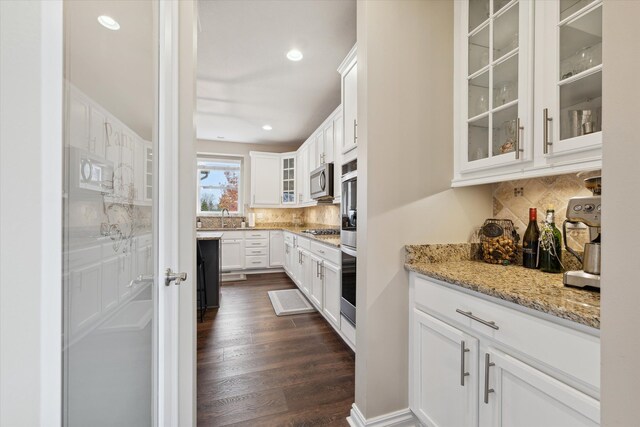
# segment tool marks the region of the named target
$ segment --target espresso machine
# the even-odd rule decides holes
[[[585,179],[585,186],[592,191],[593,195],[584,197],[575,197],[570,199],[567,207],[566,218],[563,224],[563,236],[565,249],[577,258],[582,264],[582,270],[570,271],[565,272],[563,281],[566,286],[600,288],[601,246],[601,177],[597,176]],[[567,223],[574,224],[582,223],[588,227],[589,235],[589,242],[585,244],[582,256],[567,244]]]

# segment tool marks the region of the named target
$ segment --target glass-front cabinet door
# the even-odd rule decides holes
[[[296,159],[295,155],[291,157],[283,157],[281,160],[282,167],[281,192],[281,198],[282,204],[296,204],[295,173],[295,163]]]
[[[461,123],[459,130],[462,134],[460,139],[461,169],[467,171],[523,162],[532,159],[531,107],[532,103],[532,34],[533,2],[526,0],[470,0],[463,3],[458,23],[458,35],[466,34],[462,42],[467,54],[459,56],[461,65],[457,67],[461,100],[458,104]]]
[[[536,86],[540,85],[542,92],[536,107],[536,114],[541,114],[540,123],[542,136],[538,150],[548,157],[599,148],[602,142],[602,4],[602,0],[561,0],[537,2],[536,31],[540,33],[541,44],[535,48],[542,66],[536,76]]]

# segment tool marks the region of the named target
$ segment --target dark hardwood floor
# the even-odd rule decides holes
[[[197,406],[198,426],[347,426],[346,418],[354,400],[354,354],[318,312],[306,314],[276,317],[266,291],[295,288],[295,284],[283,273],[250,275],[247,281],[225,283],[222,287],[221,309],[207,311],[204,322],[198,323],[197,340]]]

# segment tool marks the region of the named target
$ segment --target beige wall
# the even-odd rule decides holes
[[[198,154],[222,154],[240,156],[244,158],[243,168],[242,185],[245,197],[244,202],[246,205],[250,191],[250,186],[251,172],[249,151],[255,151],[277,153],[283,153],[297,150],[299,144],[249,144],[227,141],[198,140],[196,147]]]
[[[635,220],[640,209],[639,187],[640,175],[640,147],[637,130],[638,100],[640,96],[640,83],[637,76],[640,66],[640,27],[637,22],[640,17],[640,1],[605,1],[603,13],[604,67],[603,76],[603,111],[605,115],[603,122],[604,149],[603,156],[603,203],[605,211],[603,218],[603,235],[601,337],[602,425],[609,427],[638,425],[640,418],[639,392],[640,374],[637,363],[640,358],[640,265],[637,261],[640,250],[640,232]]]
[[[466,242],[474,229],[492,214],[491,188],[487,186],[459,189],[449,188],[453,172],[453,1],[364,1],[358,1],[358,47],[359,199],[357,317],[356,403],[367,419],[408,407],[408,274],[403,267],[404,245],[411,243]]]

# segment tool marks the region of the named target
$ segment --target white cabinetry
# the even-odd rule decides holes
[[[600,407],[599,400],[599,340],[596,335],[570,328],[473,295],[456,290],[411,272],[410,280],[410,407],[419,419],[427,425],[471,427],[522,426],[599,426]]]
[[[429,384],[425,387],[415,387],[414,392],[412,409],[419,419],[431,426],[437,427],[456,426],[477,426],[478,394],[478,340],[464,332],[418,310],[413,310],[413,327],[412,374],[416,380],[416,385]]]
[[[269,267],[281,267],[285,265],[285,256],[284,231],[269,231]]]
[[[280,206],[280,155],[278,154],[255,152],[250,152],[251,166],[251,199],[250,203],[252,207],[257,206]]]
[[[323,309],[324,291],[323,274],[322,270],[323,260],[315,255],[310,255],[311,267],[310,292],[310,299],[318,309],[321,310]]]
[[[340,319],[341,282],[341,268],[327,261],[323,261],[322,268],[322,272],[324,295],[323,311],[326,318],[335,325],[339,327]]]
[[[287,153],[286,155],[282,155],[281,162],[281,203],[284,205],[295,205],[297,200],[296,195],[296,183],[297,161],[295,153]]]
[[[342,77],[342,98],[344,139],[343,137],[341,152],[345,153],[357,147],[357,66],[356,47],[354,47],[338,69]]]
[[[455,1],[455,71],[454,109],[455,171],[453,186],[469,185],[556,174],[601,167],[602,73],[602,5],[600,0],[588,0],[575,2],[522,0],[516,1],[480,0]]]
[[[244,238],[242,232],[233,232],[229,233],[225,232],[221,240],[221,270],[225,272],[244,269],[245,259]]]

